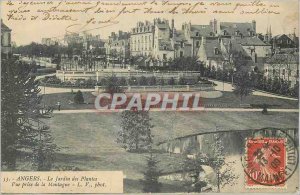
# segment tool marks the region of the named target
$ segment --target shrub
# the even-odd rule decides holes
[[[156,79],[153,75],[152,77],[150,77],[148,81],[148,85],[153,86],[151,85],[156,85]]]
[[[179,80],[178,84],[181,85],[186,85],[187,83],[186,79],[184,77],[180,77]]]
[[[103,86],[106,85],[107,81],[105,78],[102,78],[99,83],[99,85]]]
[[[147,85],[147,78],[145,76],[141,76],[139,79],[139,85],[141,85],[142,86]]]
[[[118,80],[118,85],[121,86],[126,86],[127,84],[127,82],[125,78],[124,77],[120,77]]]
[[[158,84],[163,86],[164,84],[165,86],[165,82],[163,78],[161,78],[160,80],[159,78]]]
[[[168,82],[168,85],[175,85],[175,80],[172,76]]]
[[[84,98],[82,92],[79,90],[78,90],[74,97],[74,103],[79,104],[83,104],[84,102]]]
[[[263,104],[263,107],[262,114],[267,114],[268,113],[267,109],[267,105],[265,104]]]
[[[136,77],[130,77],[129,82],[128,80],[129,84],[130,85],[138,85],[138,82]]]

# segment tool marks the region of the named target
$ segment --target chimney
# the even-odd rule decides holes
[[[204,36],[202,36],[201,44],[203,47],[206,43],[206,37]]]
[[[171,35],[172,33],[172,39],[175,35],[175,30],[174,23],[174,19],[172,19],[171,24],[171,32],[172,30]]]
[[[252,27],[254,31],[255,34],[256,32],[256,21],[254,20],[252,20]]]
[[[213,29],[214,33],[218,34],[216,33],[218,33],[217,26],[217,20],[215,18],[213,21]]]

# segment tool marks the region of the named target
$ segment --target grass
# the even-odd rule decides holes
[[[145,157],[147,153],[133,153],[127,152],[119,146],[116,142],[117,133],[120,128],[119,121],[119,113],[83,113],[75,114],[54,114],[54,117],[46,121],[51,127],[53,136],[57,145],[61,147],[61,150],[57,156],[56,165],[61,166],[72,166],[77,167],[81,170],[122,170],[126,176],[125,183],[125,192],[130,193],[136,193],[141,192],[141,186],[139,180],[143,178],[142,172],[146,164]],[[298,127],[298,113],[273,113],[269,115],[263,115],[259,112],[181,112],[174,113],[166,112],[151,112],[150,114],[154,127],[152,131],[154,138],[154,143],[166,140],[171,137],[172,138],[199,132],[215,131],[216,125],[220,127],[219,130],[237,130],[268,127]],[[157,152],[155,154],[160,162],[158,167],[165,172],[175,171],[179,169],[183,159],[181,155],[177,154],[170,155],[166,153],[161,153]],[[173,181],[161,180],[163,184],[162,188],[163,192],[181,192],[181,184]]]
[[[252,107],[260,107],[260,105],[265,104],[272,108],[298,108],[298,101],[283,99],[272,97],[261,96],[253,95],[248,95],[250,96],[243,97],[243,99],[242,103],[245,104],[251,104]],[[235,108],[240,106],[241,101],[239,96],[237,96],[232,92],[221,92],[223,93],[222,97],[211,99],[213,98],[202,98],[202,101],[205,107],[231,107]]]
[[[61,105],[61,109],[65,110],[74,109],[94,109],[94,103],[95,97],[89,92],[83,92],[84,99],[86,104],[73,104],[75,93],[68,92],[66,93],[46,94],[43,98],[42,103],[51,106],[56,107],[57,102],[60,101]],[[289,100],[271,97],[251,95],[243,98],[243,104],[251,104],[252,107],[261,107],[262,104],[266,104],[270,108],[298,108],[298,101]],[[202,106],[208,107],[219,107],[232,108],[236,108],[240,107],[240,98],[231,92],[222,92],[223,94],[220,98],[201,98]]]
[[[74,97],[76,93],[76,91],[74,91],[74,93],[69,92],[63,93],[47,94],[43,96],[42,100],[42,104],[45,103],[45,105],[51,106],[55,108],[57,108],[56,104],[59,102],[61,103],[61,108],[62,110],[69,109],[67,110],[78,109],[91,109],[95,108],[94,105],[95,96],[94,96],[89,92],[82,92],[84,99],[84,104],[77,104],[73,103],[74,101]]]

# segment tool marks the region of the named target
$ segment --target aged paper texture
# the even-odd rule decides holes
[[[299,187],[299,35],[299,6],[297,0],[245,0],[241,1],[219,0],[192,1],[188,0],[121,0],[107,1],[81,0],[15,1],[3,0],[1,4],[1,193],[76,193],[80,194],[117,193],[200,193],[206,192],[223,193],[299,193]]]

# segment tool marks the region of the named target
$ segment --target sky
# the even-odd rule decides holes
[[[268,26],[271,26],[273,35],[286,33],[285,34],[293,33],[295,28],[298,35],[299,16],[298,7],[298,0],[287,0],[283,1],[277,1],[275,2],[281,6],[277,9],[281,13],[277,15],[273,14],[255,14],[249,15],[225,14],[191,14],[185,15],[179,14],[175,15],[167,14],[129,14],[118,17],[119,23],[114,25],[89,31],[91,34],[100,34],[101,38],[107,38],[111,32],[118,32],[119,30],[126,31],[130,31],[134,26],[135,28],[137,22],[146,20],[153,21],[153,18],[159,17],[169,19],[175,19],[175,28],[180,29],[183,22],[190,22],[193,24],[202,24],[206,25],[214,18],[222,22],[251,22],[252,20],[256,20],[258,33],[265,33]],[[7,1],[2,1],[1,6],[1,17],[6,25],[12,29],[12,40],[18,45],[24,45],[33,42],[41,42],[41,39],[45,37],[55,37],[62,39],[66,31],[66,27],[79,21],[44,21],[40,20],[32,21],[18,21],[8,20],[9,9],[10,10],[18,5],[11,6],[7,5]],[[99,15],[76,13],[72,15],[79,20],[81,25],[93,16],[98,20],[99,19],[114,16],[109,14]],[[31,9],[43,8],[43,6],[38,6],[32,7],[27,6],[21,10]],[[266,4],[274,1],[262,1]],[[100,25],[95,25],[90,27],[96,28]]]

